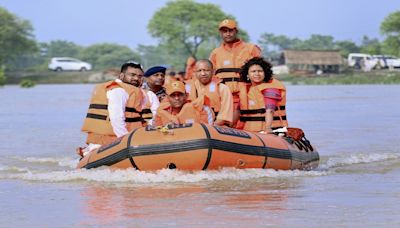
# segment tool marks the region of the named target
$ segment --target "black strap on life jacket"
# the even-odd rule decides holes
[[[231,72],[236,73],[240,73],[241,69],[239,68],[220,68],[216,70],[215,75],[219,74],[217,73]],[[230,77],[226,78],[221,78],[222,82],[222,83],[231,82],[239,82],[240,78],[238,77]]]
[[[125,112],[139,113],[141,113],[134,108],[130,107],[126,107],[125,110]]]
[[[152,115],[149,115],[145,117],[143,117],[143,114],[152,114],[151,110],[149,109],[143,109],[141,113],[143,119],[152,119]]]
[[[143,118],[141,117],[137,117],[133,118],[125,118],[125,122],[129,123],[134,122],[142,122]]]
[[[240,79],[235,77],[231,77],[227,78],[223,78],[221,79],[224,84],[227,82],[239,82]]]
[[[107,119],[107,116],[105,115],[101,115],[89,113],[88,112],[86,118],[90,118],[94,119],[105,120]],[[141,117],[136,117],[134,118],[127,118],[126,117],[125,122],[142,122],[143,118]]]
[[[90,104],[89,107],[89,109],[106,109],[109,107],[107,105],[101,104]]]
[[[89,107],[89,109],[101,109],[106,110],[108,109],[108,105],[104,104],[90,104]],[[125,110],[126,112],[141,113],[139,112],[134,108],[132,107],[126,107]]]
[[[260,108],[262,109],[254,109],[240,110],[240,114],[262,114],[266,112],[265,108]]]
[[[265,117],[263,116],[255,117],[245,116],[241,116],[240,119],[240,121],[244,122],[249,121],[265,121]],[[273,119],[275,121],[280,121],[281,119],[279,116],[274,116]],[[283,116],[282,115],[282,120],[286,120],[286,116]]]
[[[239,68],[220,68],[216,70],[215,74],[226,72],[230,72],[239,73],[241,72],[241,69]]]
[[[104,120],[108,119],[106,115],[102,115],[90,113],[87,113],[86,118],[90,118],[95,119]],[[106,110],[108,109],[108,105],[102,104],[90,104],[89,107],[89,109],[99,109]],[[135,118],[127,118],[126,117],[125,122],[137,122],[142,121],[142,117],[137,117]],[[140,113],[142,112],[138,112],[135,108],[130,107],[126,107],[125,111],[127,112]],[[151,112],[151,111],[149,108],[148,110]]]
[[[265,113],[265,108],[260,108],[262,109],[258,109],[244,110],[240,110],[240,114],[261,114]],[[278,105],[275,109],[275,111],[281,110],[279,111],[281,111],[285,110],[285,106],[279,106],[278,108]]]
[[[143,114],[147,114],[152,113],[150,109],[143,109],[141,113]]]
[[[107,116],[103,115],[94,114],[90,113],[87,113],[86,118],[98,119],[102,120],[106,120],[107,118]]]

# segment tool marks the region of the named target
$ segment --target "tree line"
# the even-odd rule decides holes
[[[148,30],[152,37],[158,39],[158,45],[140,45],[134,50],[124,45],[109,43],[94,44],[86,47],[64,40],[57,40],[46,43],[35,41],[33,34],[34,30],[30,22],[22,19],[0,7],[0,68],[7,71],[18,71],[22,70],[39,71],[46,70],[50,58],[65,56],[78,58],[91,63],[96,70],[103,70],[108,68],[117,67],[124,61],[132,59],[142,62],[147,67],[159,64],[166,64],[183,71],[186,60],[190,55],[196,58],[207,58],[212,49],[219,45],[220,41],[219,34],[217,30],[218,23],[225,18],[236,18],[232,15],[226,14],[216,5],[209,3],[198,3],[191,0],[177,0],[169,2],[155,13],[148,24]],[[400,10],[388,15],[381,24],[380,31],[386,38],[382,42],[377,39],[364,36],[360,45],[348,40],[336,41],[333,36],[314,34],[307,39],[294,38],[283,35],[277,35],[270,33],[263,33],[257,43],[262,48],[264,56],[270,58],[277,58],[283,49],[329,50],[336,49],[341,51],[342,56],[346,57],[349,53],[359,52],[373,54],[387,54],[400,56]],[[248,40],[248,33],[240,27],[240,35],[242,39]]]

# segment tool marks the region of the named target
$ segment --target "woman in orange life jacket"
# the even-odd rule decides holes
[[[272,133],[272,130],[283,127],[287,127],[288,123],[286,119],[286,89],[283,83],[273,77],[271,68],[273,68],[271,64],[260,57],[254,57],[244,64],[241,70],[241,82],[239,86],[240,110],[240,121],[237,127],[249,131]]]

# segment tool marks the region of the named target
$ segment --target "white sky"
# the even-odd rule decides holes
[[[379,29],[381,23],[388,14],[400,10],[400,0],[381,0],[377,1],[357,0],[249,0],[242,1],[236,0],[199,0],[197,1],[218,4],[224,12],[234,15],[238,20],[239,26],[248,32],[252,42],[257,42],[261,34],[266,32],[278,35],[285,35],[292,38],[296,37],[303,39],[309,38],[311,34],[331,35],[337,40],[350,40],[359,44],[363,35],[382,40]],[[36,39],[42,42],[48,42],[52,40],[65,40],[86,46],[98,43],[115,43],[125,45],[134,48],[139,44],[149,45],[158,43],[147,33],[147,24],[155,12],[166,4],[167,0],[148,0],[144,1],[126,0],[115,0],[111,1],[99,0],[0,0],[0,6],[22,18],[30,21],[34,27]]]

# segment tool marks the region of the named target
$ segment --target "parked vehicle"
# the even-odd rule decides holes
[[[350,53],[348,56],[348,65],[357,69],[364,69],[362,70],[368,71],[376,67],[378,63],[378,59],[372,57],[371,55],[362,53]]]
[[[81,61],[82,60],[66,57],[55,57],[53,58],[52,58],[48,66],[49,71],[50,70],[59,71],[84,71],[91,70],[93,66],[89,63]]]
[[[388,55],[374,55],[373,57],[377,59],[378,59],[378,68],[389,68],[394,67],[392,68],[399,67],[400,67],[400,58],[394,56]]]

